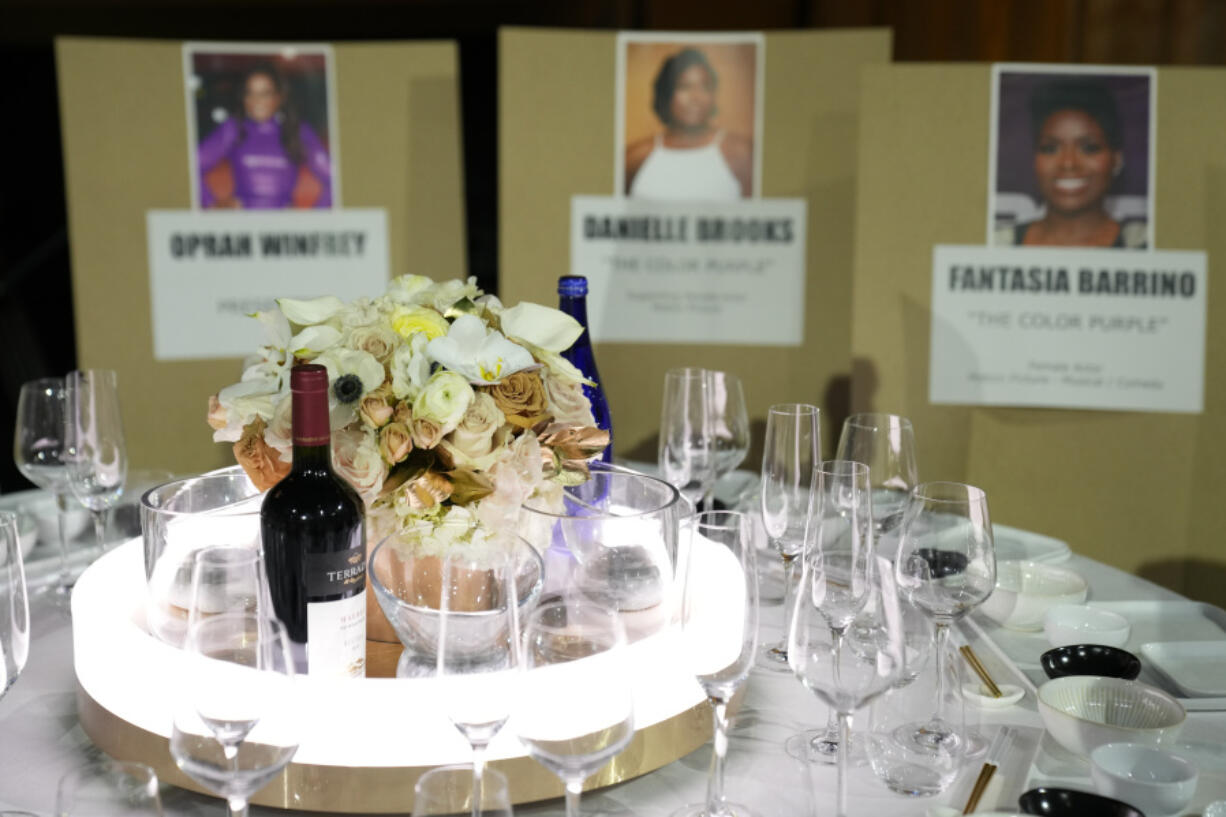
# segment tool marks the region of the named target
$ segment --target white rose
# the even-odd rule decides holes
[[[544,379],[549,411],[553,415],[555,422],[588,426],[596,426],[589,401],[584,393],[582,383],[549,375]]]
[[[413,304],[418,302],[417,298],[432,285],[432,280],[424,276],[412,275],[404,275],[391,280],[387,290],[387,298],[396,303],[405,304]]]
[[[379,321],[380,317],[380,311],[376,303],[368,298],[362,297],[347,305],[339,315],[339,321],[342,327],[350,330],[360,327],[369,326]]]
[[[357,428],[345,428],[332,432],[332,453],[333,465],[337,473],[349,482],[368,506],[377,498],[388,473],[387,465],[380,453],[375,435]]]
[[[431,365],[426,349],[430,339],[423,333],[415,333],[408,342],[397,347],[393,354],[390,368],[392,377],[391,381],[393,394],[398,399],[415,399],[421,392],[429,378]]]
[[[465,414],[448,438],[448,442],[462,454],[471,459],[476,459],[487,455],[494,449],[494,434],[505,422],[505,416],[489,393],[476,393]]]
[[[441,313],[446,313],[449,308],[462,299],[467,298],[474,301],[481,293],[476,284],[476,279],[474,275],[465,281],[455,279],[434,284],[422,297],[428,298],[425,303],[433,307]]]
[[[464,377],[456,373],[447,371],[439,371],[434,374],[414,401],[412,410],[414,418],[433,421],[439,424],[444,435],[454,430],[465,414],[474,397],[474,391]]]

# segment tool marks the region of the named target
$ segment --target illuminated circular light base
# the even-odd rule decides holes
[[[294,809],[354,813],[405,812],[412,808],[413,786],[419,776],[437,765],[471,762],[471,748],[447,718],[440,680],[371,678],[359,680],[337,680],[300,677],[305,704],[302,708],[302,744],[286,772],[252,799],[255,804]],[[74,655],[80,721],[89,737],[110,756],[150,764],[166,782],[197,791],[205,791],[177,769],[168,749],[173,703],[180,684],[182,653],[151,635],[145,624],[146,591],[141,540],[135,538],[98,559],[78,580],[72,596]],[[711,738],[710,715],[702,692],[681,659],[673,631],[666,631],[639,640],[626,651],[632,666],[637,732],[630,746],[588,781],[589,788],[604,787],[645,774],[693,751]],[[510,725],[490,745],[487,757],[509,780],[513,802],[522,803],[562,796],[563,788],[557,778],[527,756]]]

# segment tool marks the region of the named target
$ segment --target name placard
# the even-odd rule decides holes
[[[611,197],[577,196],[572,198],[571,272],[589,278],[589,325],[596,341],[788,346],[803,343],[806,203],[803,199],[771,199],[724,203],[659,202]]]
[[[310,298],[331,294],[347,301],[362,296],[374,297],[385,289],[389,271],[386,212],[380,209],[232,212],[208,211],[148,211],[147,224],[154,353],[155,360],[237,357],[251,354],[261,342],[261,327],[248,315],[273,308],[277,297]]]
[[[1107,249],[1055,248],[994,248],[943,245],[934,247],[929,395],[933,404],[1000,405],[1193,413],[1203,411],[1207,270],[1206,253],[1189,251],[1133,252]]]

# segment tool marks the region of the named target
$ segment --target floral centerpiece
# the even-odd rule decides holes
[[[327,367],[334,469],[351,483],[366,503],[370,540],[398,530],[465,521],[474,529],[503,530],[513,526],[521,504],[532,496],[560,496],[562,487],[585,481],[588,461],[608,445],[608,433],[596,428],[581,372],[561,356],[584,330],[578,322],[559,310],[527,302],[509,308],[476,286],[475,279],[435,282],[423,276],[407,275],[394,279],[383,296],[346,303],[331,295],[309,300],[277,299],[277,309],[255,314],[265,330],[265,344],[247,361],[240,381],[210,396],[208,418],[216,441],[232,443],[235,458],[259,489],[265,491],[289,472],[292,458],[290,367],[308,361]]]

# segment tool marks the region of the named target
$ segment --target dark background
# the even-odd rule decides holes
[[[744,30],[880,26],[893,28],[896,61],[1039,61],[1114,64],[1223,64],[1226,60],[1226,3],[1222,0],[753,0],[344,0],[185,0],[0,0],[0,71],[4,116],[0,131],[0,435],[9,449],[20,383],[39,376],[64,374],[76,364],[53,42],[57,35],[102,36],[235,41],[455,39],[460,49],[469,271],[489,290],[497,285],[497,28],[504,25],[661,30]],[[17,473],[10,454],[0,455],[0,491],[31,487]]]

